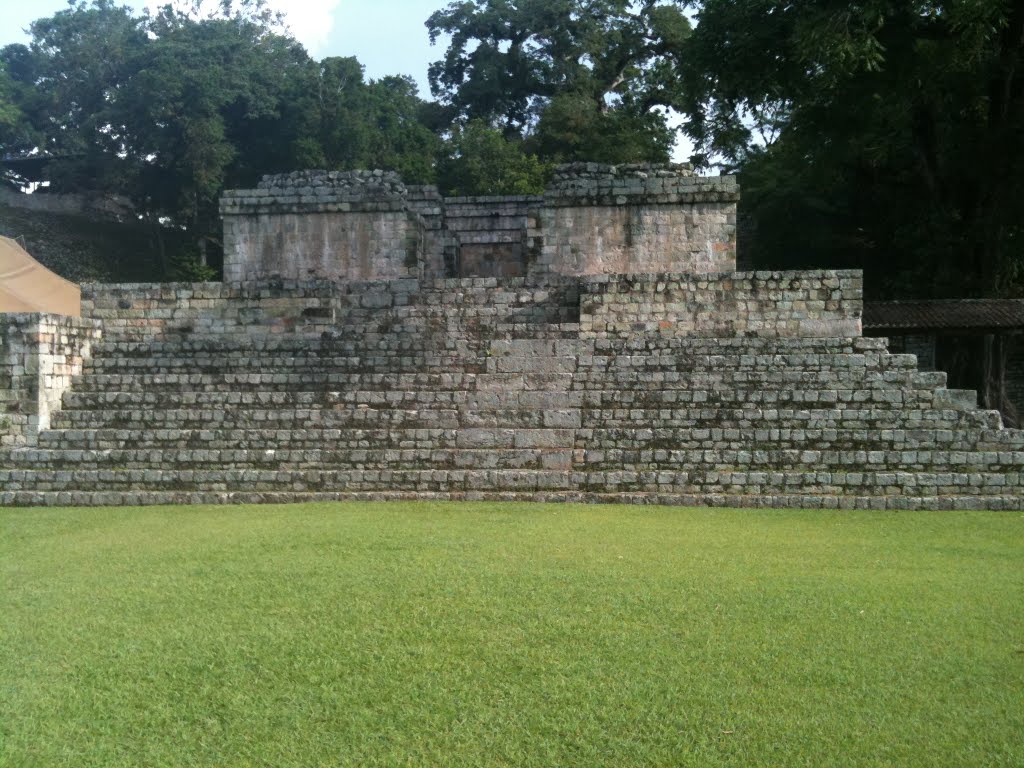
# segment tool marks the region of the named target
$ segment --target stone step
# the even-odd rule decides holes
[[[274,373],[252,372],[225,373],[137,374],[81,374],[73,377],[72,386],[76,392],[94,392],[125,391],[132,392],[214,390],[249,391],[340,391],[356,387],[365,390],[367,382],[382,390],[423,390],[457,391],[475,389],[481,391],[527,390],[548,391],[568,391],[573,374],[540,372],[502,373],[477,373],[454,370],[450,373],[345,373]]]
[[[199,448],[177,449],[126,449],[90,450],[21,448],[1,452],[2,465],[14,469],[195,469],[218,468],[325,469],[336,468],[407,469],[572,469],[574,457],[572,434],[519,430],[513,435],[488,435],[486,440],[472,440],[468,430],[456,434],[456,448],[399,448],[241,449]],[[683,449],[667,446],[656,449],[587,449],[576,463],[576,469],[615,471],[678,471],[682,468],[699,467],[705,471],[776,471],[798,469],[814,472],[890,471],[905,472],[1002,472],[1012,478],[1024,463],[1024,451],[893,450],[871,445],[861,450],[816,449],[812,447],[777,449]]]
[[[248,468],[213,469],[16,469],[0,468],[0,487],[4,493],[72,491],[179,491],[194,492],[379,491],[418,490],[440,492],[450,489],[531,492],[569,489],[570,470],[478,469],[290,469],[284,470]]]
[[[883,338],[861,337],[736,337],[670,336],[649,332],[639,332],[626,338],[594,339],[595,354],[626,355],[662,350],[707,350],[708,354],[727,355],[736,350],[747,351],[762,349],[777,349],[814,351],[819,350],[853,353],[870,352],[888,352],[888,341]]]
[[[830,404],[830,408],[768,408],[759,416],[757,410],[709,405],[683,409],[602,409],[562,407],[560,393],[550,393],[552,407],[513,407],[514,400],[506,400],[506,410],[490,401],[484,393],[452,393],[448,402],[420,393],[427,402],[417,403],[410,393],[346,393],[342,397],[365,399],[359,406],[346,403],[336,407],[302,406],[290,408],[247,406],[193,406],[176,408],[122,407],[114,405],[93,410],[63,410],[50,415],[53,429],[129,428],[139,430],[169,428],[195,429],[204,427],[302,429],[387,427],[425,429],[477,426],[546,426],[621,429],[639,428],[664,429],[764,428],[943,429],[980,428],[998,430],[1002,419],[995,411],[963,411],[904,408],[874,403]],[[386,396],[404,396],[406,400],[386,402]],[[511,398],[510,392],[498,397]]]
[[[782,509],[887,510],[980,510],[999,511],[1024,510],[1024,496],[1012,489],[1008,492],[973,496],[944,494],[916,495],[905,493],[898,495],[886,495],[883,489],[876,489],[876,495],[868,495],[862,490],[856,494],[846,491],[831,494],[819,493],[803,494],[792,489],[773,492],[742,492],[732,488],[728,493],[682,493],[666,488],[660,491],[581,492],[576,500],[594,503],[621,504],[653,504],[665,506]],[[230,503],[247,503],[232,498]]]
[[[673,411],[688,408],[732,408],[827,407],[872,407],[899,408],[903,407],[932,408],[936,399],[932,390],[918,390],[889,387],[859,388],[810,387],[768,388],[753,385],[743,388],[692,388],[665,384],[661,389],[641,390],[579,390],[583,395],[583,407],[599,412],[615,413],[621,410],[640,410]]]
[[[1024,510],[1024,494],[973,496],[854,495],[846,492],[836,495],[787,493],[732,493],[728,494],[684,493],[669,491],[604,493],[554,490],[520,492],[475,490],[417,491],[392,490],[315,492],[311,491],[85,491],[8,491],[0,489],[0,507],[134,506],[220,504],[289,504],[306,502],[443,500],[619,503],[624,504],[651,504],[689,507],[855,509],[902,510],[924,509],[939,510]]]
[[[882,353],[836,353],[792,354],[781,352],[766,354],[690,354],[672,351],[673,353],[660,355],[644,354],[604,356],[597,354],[581,358],[580,369],[581,373],[615,374],[702,370],[725,371],[771,371],[786,370],[809,371],[843,371],[852,370],[917,372],[917,362],[913,356]]]
[[[572,439],[557,439],[523,430],[511,441],[517,446],[473,448],[466,447],[405,449],[393,448],[242,449],[199,448],[177,449],[117,449],[95,450],[18,448],[0,452],[0,465],[8,468],[85,470],[110,468],[119,470],[134,469],[274,469],[285,470],[353,468],[422,470],[431,469],[571,469],[573,456]],[[544,448],[530,444],[545,443]]]
[[[517,407],[510,395],[505,408],[474,408],[466,405],[471,393],[452,393],[460,400],[443,404],[433,403],[417,409],[415,401],[348,407],[297,406],[293,408],[246,406],[190,406],[160,409],[142,407],[134,409],[111,407],[92,410],[65,410],[51,414],[51,428],[56,429],[72,429],[123,428],[139,430],[169,428],[232,427],[237,428],[318,429],[332,428],[343,429],[387,428],[428,429],[469,427],[492,428],[577,428],[582,424],[578,409],[566,408],[548,409]],[[345,397],[360,395],[349,393]]]
[[[63,397],[63,410],[157,409],[212,408],[254,408],[265,409],[324,408],[339,410],[368,406],[376,410],[406,409],[427,412],[444,411],[516,413],[516,418],[541,409],[578,409],[584,399],[582,393],[532,390],[477,392],[471,389],[445,388],[430,389],[427,384],[416,386],[357,389],[346,388],[334,391],[266,390],[221,391],[213,390],[159,391],[69,391]],[[375,382],[360,381],[362,385]]]
[[[942,449],[894,450],[883,444],[869,445],[857,450],[825,449],[809,446],[789,448],[689,449],[667,444],[660,448],[618,449],[587,448],[584,460],[577,467],[590,470],[621,471],[677,471],[681,468],[698,467],[704,470],[776,471],[802,468],[808,472],[839,471],[955,472],[960,471],[1019,472],[1024,458],[1024,451],[974,451],[964,448]]]
[[[675,493],[715,494],[784,493],[807,496],[876,493],[880,495],[937,496],[941,495],[1004,496],[1021,493],[1024,478],[1020,472],[964,471],[932,471],[910,472],[885,469],[852,468],[846,471],[795,469],[718,470],[700,467],[689,470],[647,470],[643,471],[612,469],[573,473],[574,484],[585,492],[594,489],[599,493],[650,492],[656,488]]]
[[[86,363],[83,371],[90,374],[101,374],[114,372],[153,373],[245,372],[255,370],[269,372],[305,372],[311,370],[334,371],[360,371],[368,367],[390,364],[389,372],[403,368],[424,368],[450,366],[469,367],[483,370],[487,362],[484,354],[469,357],[435,356],[430,358],[399,353],[385,357],[369,355],[289,357],[279,356],[264,358],[252,353],[246,356],[220,357],[208,352],[202,355],[135,357],[111,355],[95,356]]]
[[[637,422],[619,427],[609,427],[604,422],[589,423],[584,413],[584,426],[578,433],[578,439],[594,449],[619,447],[659,449],[690,441],[747,441],[748,450],[767,450],[773,448],[776,440],[804,441],[810,433],[823,442],[850,441],[856,448],[858,443],[905,441],[950,443],[976,436],[989,441],[998,434],[982,423],[971,424],[969,419],[963,419],[952,426],[946,423],[917,418],[918,426],[882,426],[876,421],[859,418],[808,418],[788,426],[784,423],[760,420],[736,421],[735,426],[712,416],[702,423],[690,425],[669,425],[656,422]],[[1012,446],[1021,444],[1012,439],[994,444]],[[950,417],[963,416],[963,412],[949,412]]]
[[[744,428],[799,429],[807,427],[865,429],[927,429],[958,430],[969,428],[1001,430],[1002,418],[998,411],[970,411],[940,410],[927,407],[898,406],[873,403],[834,403],[828,408],[814,408],[812,403],[795,403],[791,402],[775,409],[767,406],[762,410],[769,415],[759,415],[756,408],[718,407],[710,402],[703,407],[666,409],[629,407],[600,409],[584,407],[581,413],[584,428],[599,427],[613,429],[633,428],[682,429]]]
[[[279,334],[258,335],[242,334],[200,334],[176,338],[145,337],[140,339],[118,338],[101,341],[93,348],[97,357],[187,357],[205,354],[216,354],[223,357],[251,357],[256,353],[296,358],[313,357],[322,355],[347,356],[393,351],[424,354],[437,352],[433,348],[425,349],[421,340],[397,335],[368,335],[352,328],[338,331],[327,337]],[[710,357],[727,364],[738,356],[772,356],[781,355],[811,357],[818,355],[845,356],[875,360],[885,359],[897,365],[910,366],[914,356],[889,354],[882,339],[718,338],[666,338],[655,335],[651,337],[640,336],[629,340],[570,340],[542,339],[537,341],[553,350],[554,355],[564,354],[571,349],[592,350],[597,360],[699,356]],[[453,338],[446,334],[443,348],[452,351],[493,348],[492,356],[503,343],[523,350],[521,343],[530,339],[483,342],[466,338]]]
[[[108,358],[94,359],[82,370],[85,376],[114,374],[149,375],[167,375],[267,373],[288,373],[322,375],[343,372],[359,373],[369,371],[394,372],[445,371],[457,370],[482,373],[527,372],[571,373],[576,370],[576,357],[505,357],[497,359],[482,356],[470,358],[439,358],[428,360],[412,357],[378,358],[366,356],[341,358],[279,358],[255,361],[251,358],[226,360],[211,357],[190,359]]]
[[[39,449],[79,450],[192,448],[199,449],[248,450],[264,450],[271,448],[285,450],[300,450],[334,448],[410,449],[453,448],[459,445],[458,432],[473,429],[495,430],[516,429],[509,427],[461,427],[455,424],[458,415],[452,412],[452,425],[430,429],[411,427],[400,424],[372,427],[367,424],[357,427],[335,428],[299,428],[295,429],[206,427],[143,430],[119,428],[105,429],[51,429],[40,434]],[[539,426],[518,428],[534,432],[538,430],[561,428]],[[571,440],[563,437],[558,439],[570,444]],[[476,437],[478,443],[488,438]]]
[[[892,370],[915,370],[916,362],[914,356],[842,351],[788,351],[786,347],[748,350],[669,350],[663,353],[644,351],[604,354],[594,351],[592,343],[578,340],[561,341],[545,339],[466,344],[435,350],[412,345],[372,346],[349,344],[316,344],[267,349],[260,345],[221,348],[220,344],[121,343],[96,346],[89,365],[95,367],[155,365],[172,368],[201,364],[245,365],[257,360],[262,364],[315,364],[326,360],[338,365],[353,364],[364,358],[387,360],[399,358],[438,361],[454,357],[475,360],[481,357],[498,358],[562,358],[582,356],[581,370],[589,370],[764,369],[792,368],[814,370],[838,368],[862,368]]]
[[[582,375],[574,377],[573,388],[578,391],[600,392],[619,395],[621,400],[669,391],[701,392],[713,397],[721,390],[746,390],[755,389],[769,392],[803,390],[909,391],[927,394],[929,399],[933,399],[935,390],[930,384],[930,380],[918,381],[913,374],[902,372],[872,372],[868,371],[828,372],[783,371],[769,372],[733,373],[712,372],[611,375]]]
[[[355,428],[292,429],[170,428],[148,430],[128,429],[51,429],[40,434],[37,448],[51,450],[162,449],[264,450],[271,448],[282,450],[301,450],[350,447],[397,448],[451,448],[457,445],[458,415],[452,412],[452,425],[433,429],[419,429],[389,424],[387,429]],[[871,444],[872,449],[914,451],[935,449],[971,451],[1013,451],[1020,445],[1020,441],[997,441],[989,430],[976,428],[860,429],[807,427],[785,428],[748,425],[735,429],[728,425],[714,428],[674,429],[671,433],[673,449],[750,451],[753,446],[771,450],[794,449],[799,450],[842,449],[846,446]],[[592,450],[601,450],[602,445],[615,448],[616,431],[610,430],[612,440],[605,442],[606,435],[587,430],[577,434],[577,448],[593,442]]]
[[[976,390],[938,389],[935,393],[934,403],[937,408],[951,408],[957,410],[971,411],[978,408],[978,398]]]
[[[0,504],[16,504],[24,492],[129,492],[148,491],[218,493],[309,492],[388,493],[420,491],[431,493],[500,492],[540,493],[571,492],[617,496],[634,493],[685,496],[788,494],[801,497],[874,495],[922,497],[954,496],[1001,499],[1021,495],[1021,473],[983,472],[902,472],[890,471],[808,472],[806,468],[758,471],[691,470],[607,471],[480,469],[190,469],[16,469],[0,468]]]

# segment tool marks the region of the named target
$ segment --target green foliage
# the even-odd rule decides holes
[[[204,263],[198,258],[192,255],[183,254],[172,258],[173,272],[173,278],[178,281],[194,283],[208,282],[218,280],[219,274],[217,270]]]
[[[625,110],[601,110],[591,98],[575,94],[564,94],[553,98],[543,112],[535,133],[527,140],[527,146],[535,150],[538,156],[557,162],[587,161],[613,163],[638,162],[665,162],[669,159],[674,139],[674,132],[668,128],[661,113],[651,112],[637,115]]]
[[[108,0],[77,1],[66,10],[34,23],[32,47],[8,46],[0,58],[11,84],[0,71],[0,141],[9,122],[4,94],[13,90],[13,100],[34,132],[21,144],[56,156],[49,168],[52,190],[128,193],[155,233],[168,226],[186,230],[198,248],[217,238],[220,227],[216,203],[223,188],[253,185],[262,174],[302,168],[381,168],[400,171],[409,182],[432,182],[441,139],[419,119],[424,107],[410,79],[396,76],[367,84],[356,59],[329,59],[317,64],[287,32],[262,0],[220,3],[208,14],[200,2],[186,12],[167,5],[152,16],[138,16]]]
[[[701,510],[573,505],[355,503],[231,508],[0,510],[0,764],[15,766],[368,766],[421,765],[610,766],[1014,766],[1024,764],[1023,654],[1024,520],[1016,513]]]
[[[452,37],[444,58],[430,66],[431,89],[464,120],[478,119],[502,128],[508,135],[529,136],[539,124],[542,131],[535,144],[544,158],[591,159],[589,142],[596,140],[593,150],[611,162],[667,157],[665,116],[657,107],[671,104],[675,98],[677,51],[690,32],[689,22],[677,7],[650,0],[635,4],[624,0],[528,0],[518,3],[496,0],[453,3],[432,15],[427,24],[433,42],[446,33]]]
[[[14,102],[13,85],[2,62],[0,62],[0,136],[6,136],[23,118],[20,108]]]
[[[708,0],[701,4],[697,32],[685,43],[684,94],[679,106],[690,115],[688,129],[707,161],[716,160],[743,170],[744,206],[755,220],[759,263],[765,266],[863,266],[870,295],[987,295],[1022,291],[1021,268],[1024,263],[1024,144],[1024,6],[975,0],[954,4],[930,2],[913,6],[886,0],[853,6],[822,1],[796,4],[764,0]]]
[[[440,147],[440,137],[419,119],[424,103],[419,99],[414,81],[406,77],[389,77],[365,83],[362,67],[355,58],[328,58],[320,63],[318,80],[313,87],[319,98],[313,107],[316,111],[322,160],[317,166],[346,170],[372,168],[398,171],[408,183],[431,183],[434,179],[434,162]]]
[[[500,131],[489,127],[483,120],[473,120],[463,129],[456,129],[448,145],[449,155],[441,159],[439,166],[439,184],[443,192],[454,195],[516,195],[539,194],[543,191],[550,169],[534,155],[526,154],[521,142],[507,139]]]

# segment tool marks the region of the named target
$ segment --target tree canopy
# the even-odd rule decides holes
[[[570,160],[617,162],[667,160],[677,136],[669,109],[681,115],[699,165],[739,172],[744,190],[741,212],[749,223],[742,246],[763,267],[863,267],[870,296],[1012,295],[1024,292],[1024,78],[1024,2],[980,0],[871,0],[853,5],[827,0],[463,0],[442,6],[426,20],[427,35],[446,44],[428,73],[435,101],[422,100],[412,79],[400,74],[372,81],[354,57],[312,59],[261,0],[222,0],[140,14],[111,0],[71,0],[67,9],[33,23],[31,42],[0,49],[0,155],[48,157],[51,189],[128,194],[157,235],[168,227],[187,232],[198,254],[217,244],[217,200],[224,187],[251,185],[263,174],[294,169],[378,167],[460,194],[537,192],[553,163]]]
[[[700,5],[698,33],[685,42],[682,109],[705,162],[716,157],[742,174],[747,209],[756,222],[761,258],[777,266],[864,266],[873,295],[989,295],[1016,291],[1021,278],[1024,162],[1024,4],[968,0],[905,3],[885,0],[853,5],[821,0],[795,4],[769,0],[706,0]]]
[[[679,45],[690,34],[690,24],[678,6],[651,0],[519,0],[477,0],[453,3],[429,17],[427,25],[432,41],[451,35],[444,58],[431,65],[429,73],[432,91],[464,120],[481,120],[517,139],[530,139],[541,156],[553,159],[593,159],[596,154],[609,161],[667,160],[673,141],[662,109],[675,101]]]

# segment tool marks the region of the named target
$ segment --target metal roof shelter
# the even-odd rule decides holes
[[[49,313],[79,317],[81,310],[81,294],[79,286],[66,280],[40,264],[15,241],[4,237],[0,237],[0,313]]]

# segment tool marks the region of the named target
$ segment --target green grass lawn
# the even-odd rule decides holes
[[[288,507],[61,510],[0,510],[0,766],[487,766],[1024,766],[1024,514],[749,511],[485,504],[324,504]]]

